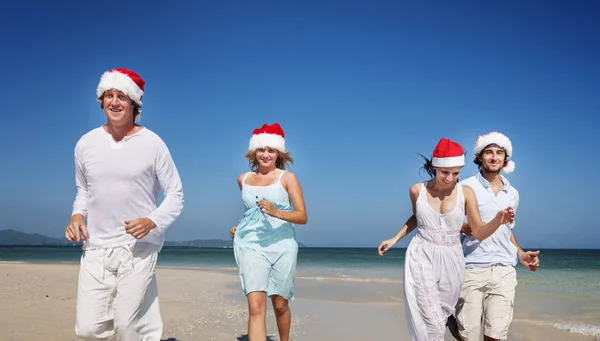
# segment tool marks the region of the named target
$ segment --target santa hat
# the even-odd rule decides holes
[[[432,162],[432,166],[437,167],[460,167],[464,166],[465,162],[464,155],[464,150],[461,145],[455,142],[445,138],[442,138],[438,143],[433,152]]]
[[[121,91],[131,98],[132,101],[142,107],[142,98],[144,94],[144,88],[145,82],[136,72],[123,68],[117,68],[105,72],[101,77],[97,89],[97,98],[99,102],[101,102],[100,97],[108,90],[113,89]],[[139,119],[139,115],[136,119]]]
[[[515,170],[515,165],[514,161],[510,160],[512,153],[512,143],[508,137],[498,132],[492,132],[482,135],[477,138],[475,143],[474,150],[475,158],[477,158],[486,147],[492,144],[494,144],[501,148],[505,150],[506,156],[506,160],[504,166],[502,170],[503,173],[511,173]]]
[[[255,129],[249,143],[249,151],[253,151],[259,148],[264,148],[268,147],[276,149],[282,152],[286,152],[285,145],[284,132],[278,123],[274,123],[271,125],[265,124],[260,128]]]

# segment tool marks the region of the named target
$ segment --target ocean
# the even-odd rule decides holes
[[[549,325],[553,327],[584,335],[600,336],[600,250],[566,249],[540,249],[540,270],[532,272],[520,265],[516,266],[518,281],[515,320],[541,326]],[[297,279],[310,282],[334,285],[340,281],[371,284],[382,284],[394,289],[392,295],[401,302],[401,290],[405,249],[397,248],[390,250],[384,257],[380,257],[375,248],[301,248],[298,256]],[[158,266],[221,271],[232,273],[238,273],[232,248],[204,248],[164,247],[159,256]],[[77,263],[81,254],[81,247],[44,247],[0,246],[0,262],[22,263]]]

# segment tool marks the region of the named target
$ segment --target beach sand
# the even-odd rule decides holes
[[[291,302],[292,316],[292,339],[299,341],[308,340],[312,341],[329,340],[335,341],[374,340],[409,340],[402,301],[401,287],[396,283],[381,283],[334,281],[298,278],[296,282],[296,300]],[[239,279],[233,270],[218,271],[193,269],[159,268],[157,272],[159,287],[160,303],[164,326],[163,340],[174,341],[215,340],[231,341],[246,340],[247,316],[246,302],[239,290]],[[77,340],[74,330],[78,265],[68,264],[22,264],[6,263],[0,265],[1,288],[0,295],[0,340],[9,341],[58,340],[62,341]],[[593,337],[557,329],[517,310],[508,340],[526,341],[543,340],[597,340]],[[279,340],[272,308],[269,306],[267,316],[269,341]],[[448,332],[445,340],[454,340]]]

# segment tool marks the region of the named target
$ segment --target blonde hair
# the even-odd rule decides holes
[[[294,159],[290,155],[290,151],[282,152],[278,150],[277,158],[275,163],[276,167],[283,170],[287,170],[289,166],[294,164]],[[259,168],[259,163],[256,156],[258,150],[254,149],[256,150],[249,151],[245,154],[245,158],[248,159],[250,169],[253,171],[257,171]]]

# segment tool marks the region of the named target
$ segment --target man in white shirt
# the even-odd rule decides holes
[[[81,137],[74,148],[77,192],[70,221],[64,234],[68,241],[84,241],[78,282],[76,334],[83,339],[106,339],[116,334],[119,341],[142,340],[159,341],[162,335],[162,324],[155,273],[156,260],[165,240],[165,231],[181,213],[183,206],[183,194],[182,185],[177,169],[166,145],[157,134],[136,123],[140,118],[145,81],[136,72],[120,68],[105,72],[101,77],[97,90],[97,98],[107,118],[107,124],[92,130]],[[159,189],[164,193],[164,200],[158,205]]]
[[[468,224],[463,227],[462,243],[466,266],[465,279],[456,312],[456,320],[450,318],[448,324],[454,336],[459,340],[472,341],[480,339],[483,324],[484,341],[502,340],[506,339],[513,314],[515,291],[517,284],[515,267],[517,260],[534,272],[539,266],[538,252],[523,251],[518,244],[512,231],[515,225],[514,221],[500,227],[487,239],[480,241],[471,236]],[[481,171],[473,176],[462,181],[462,184],[470,186],[475,192],[482,221],[486,222],[494,218],[498,210],[511,206],[517,215],[519,200],[519,193],[501,173],[509,173],[514,171],[515,164],[512,160],[512,143],[504,134],[493,132],[477,137],[474,149],[475,161]]]

